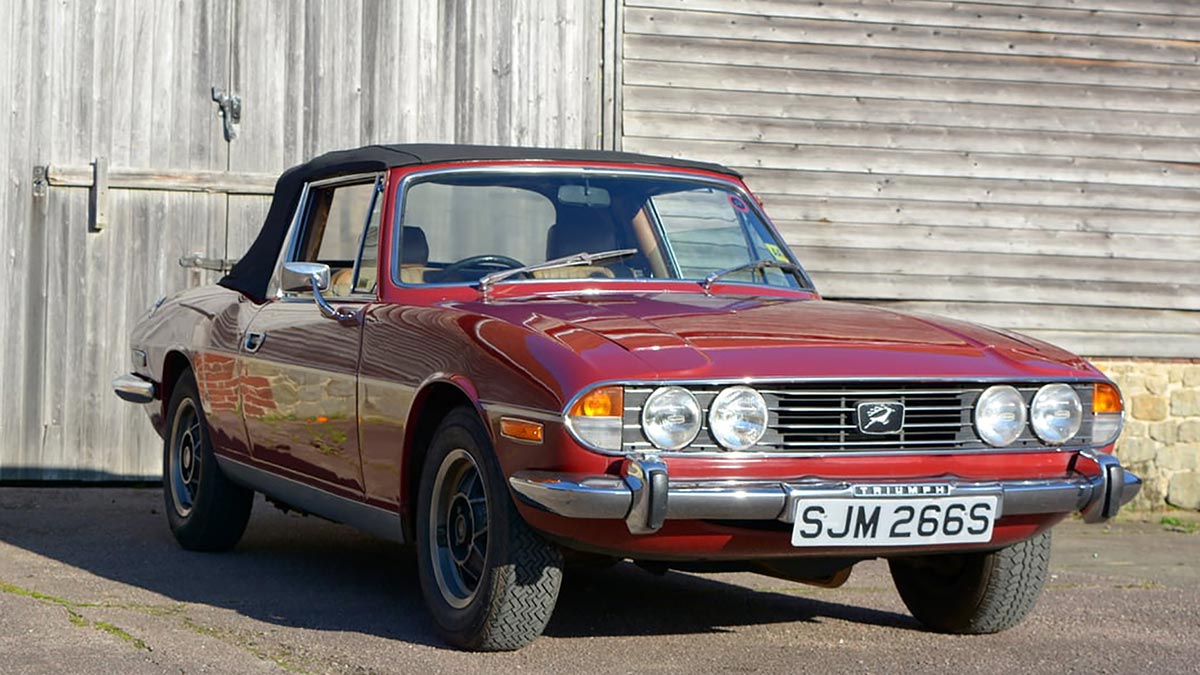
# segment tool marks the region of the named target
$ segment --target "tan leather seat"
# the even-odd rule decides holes
[[[425,283],[425,274],[432,269],[428,265],[429,250],[426,235],[420,227],[412,226],[403,226],[401,236],[401,258],[400,271],[401,281],[406,284],[420,284]]]
[[[353,268],[343,268],[335,271],[331,274],[328,295],[339,297],[349,296],[352,292],[353,274]]]
[[[592,209],[564,209],[562,214],[570,219],[551,226],[547,232],[546,259],[551,260],[584,252],[597,253],[617,248],[614,225],[605,212]],[[535,271],[531,276],[541,279],[615,278],[616,274],[610,267],[597,265],[579,265],[568,267]]]

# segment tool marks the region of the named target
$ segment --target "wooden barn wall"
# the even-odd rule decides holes
[[[600,141],[601,7],[569,0],[457,0],[450,2],[363,0],[200,0],[189,2],[126,0],[6,0],[0,40],[0,159],[7,173],[0,185],[0,240],[5,241],[0,276],[11,306],[0,314],[0,378],[8,391],[0,400],[0,480],[119,480],[154,477],[160,472],[161,448],[142,411],[113,397],[109,381],[129,369],[128,329],[155,299],[216,276],[179,268],[177,258],[194,252],[217,258],[241,256],[268,205],[261,180],[321,151],[368,143],[434,141],[597,147]],[[180,174],[196,184],[110,190],[107,228],[89,232],[89,189],[50,185],[44,197],[34,197],[33,167],[85,167],[97,157],[106,157],[113,171]],[[242,96],[242,119],[237,140],[226,144],[210,90],[214,85]],[[239,189],[237,176],[246,173],[255,178]]]
[[[958,317],[1025,332],[1091,356],[1200,357],[1200,3],[1163,0],[989,0],[985,2],[748,0],[626,0],[615,7],[623,27],[613,49],[621,55],[613,127],[623,149],[723,162],[741,169],[826,296]]]

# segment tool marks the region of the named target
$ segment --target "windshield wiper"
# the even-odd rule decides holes
[[[786,271],[798,276],[799,267],[789,262],[783,262],[772,259],[760,259],[710,273],[701,282],[701,286],[707,294],[713,283],[725,276],[748,269],[759,272],[766,268],[771,267]]]
[[[635,248],[629,248],[605,251],[596,253],[584,252],[542,262],[492,273],[479,278],[479,288],[485,299],[490,288],[495,284],[516,275],[531,272],[580,265],[590,265],[596,262],[633,255],[639,251]]]

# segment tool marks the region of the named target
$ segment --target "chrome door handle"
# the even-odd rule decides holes
[[[248,332],[245,339],[244,346],[246,352],[253,353],[257,352],[265,341],[266,337],[266,333]]]

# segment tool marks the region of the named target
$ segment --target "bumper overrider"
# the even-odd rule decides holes
[[[1117,458],[1106,453],[1080,453],[1074,462],[1089,461],[1098,467],[1098,473],[1075,471],[1063,478],[1027,480],[977,481],[945,476],[916,481],[801,479],[792,481],[760,480],[670,480],[666,464],[653,455],[630,457],[623,463],[620,476],[566,474],[541,471],[521,471],[508,478],[513,491],[523,503],[563,517],[583,519],[624,519],[631,534],[653,534],[668,520],[773,520],[792,523],[798,501],[870,495],[874,488],[901,490],[935,486],[941,495],[999,495],[998,518],[1013,515],[1081,513],[1085,522],[1096,523],[1112,517],[1140,491],[1141,479],[1123,468]]]

